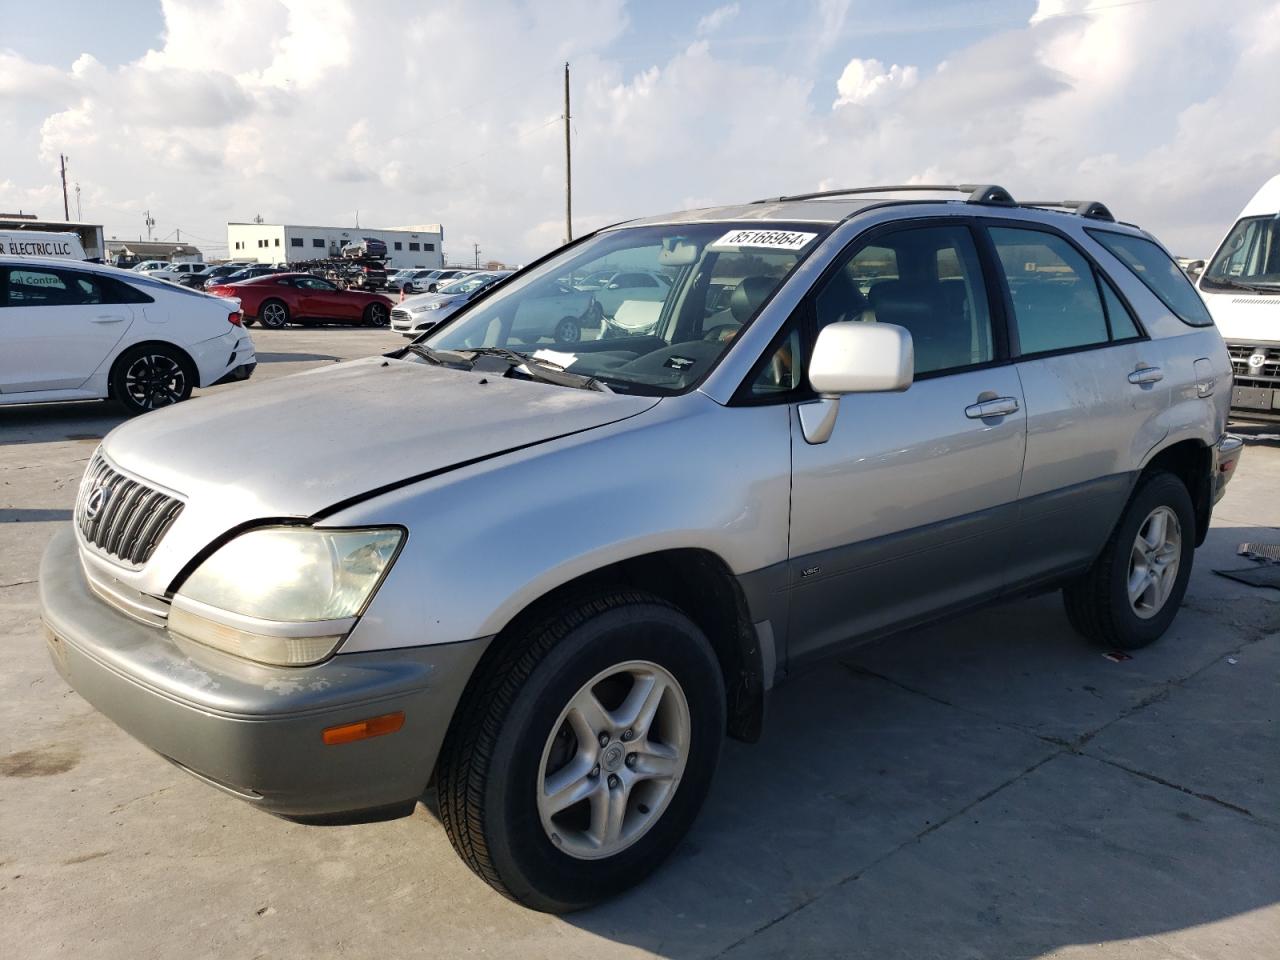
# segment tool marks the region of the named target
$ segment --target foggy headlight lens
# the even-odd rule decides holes
[[[220,548],[189,577],[175,596],[169,619],[170,631],[230,653],[266,663],[297,665],[317,662],[328,656],[347,633],[388,569],[403,536],[401,529],[325,530],[302,527],[252,529]]]

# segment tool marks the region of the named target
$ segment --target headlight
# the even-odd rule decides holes
[[[388,569],[404,536],[397,528],[326,530],[307,527],[275,527],[250,530],[224,545],[198,567],[175,594],[168,622],[171,632],[251,660],[280,665],[306,665],[327,658],[351,629]]]

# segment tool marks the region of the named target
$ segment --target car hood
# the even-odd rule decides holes
[[[137,589],[160,594],[198,551],[231,529],[256,520],[312,517],[332,506],[413,479],[634,416],[656,405],[657,398],[612,394],[442,368],[411,361],[372,357],[250,386],[221,396],[205,396],[131,420],[112,431],[103,442],[103,453],[120,469],[186,498],[186,506],[142,572],[112,572]]]
[[[429,303],[452,300],[457,294],[449,295],[437,293],[425,293],[408,296],[397,305],[411,311],[413,307],[425,305]]]
[[[1280,342],[1280,293],[1257,293],[1249,291],[1201,291],[1204,300],[1223,338],[1228,341],[1249,343]]]

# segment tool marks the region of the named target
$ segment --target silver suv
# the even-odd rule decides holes
[[[206,782],[268,811],[299,818],[406,810],[434,782],[443,824],[461,858],[501,893],[543,911],[570,911],[624,890],[661,862],[686,833],[707,793],[724,737],[758,738],[766,693],[785,677],[857,643],[1005,596],[1061,587],[1070,623],[1106,647],[1136,648],[1159,638],[1176,614],[1213,507],[1240,455],[1240,441],[1224,434],[1232,374],[1226,348],[1187,280],[1149,234],[1116,222],[1102,205],[1018,205],[999,187],[964,187],[959,199],[895,188],[840,191],[666,215],[607,228],[560,249],[469,304],[430,336],[395,352],[180,405],[119,426],[91,459],[70,524],[51,541],[41,567],[41,600],[54,664],[77,691],[131,734]],[[662,274],[665,298],[620,302],[614,315],[637,322],[566,327],[539,299],[579,278],[622,268]]]

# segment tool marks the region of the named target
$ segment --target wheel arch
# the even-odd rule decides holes
[[[1180,478],[1191,496],[1196,519],[1196,531],[1195,546],[1200,546],[1206,538],[1213,507],[1213,452],[1209,444],[1197,438],[1185,438],[1168,444],[1151,453],[1142,468],[1139,478],[1158,470],[1165,470]]]
[[[625,587],[650,593],[675,605],[708,636],[720,665],[728,707],[728,733],[736,739],[753,742],[759,739],[763,724],[765,680],[765,658],[751,619],[744,592],[725,562],[713,552],[702,548],[673,548],[626,558],[555,585],[520,609],[496,635],[473,674],[479,675],[537,622],[552,614],[555,609],[587,594]]]

